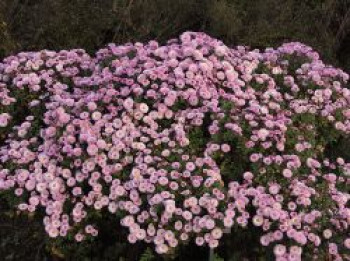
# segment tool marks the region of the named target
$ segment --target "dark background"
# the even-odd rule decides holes
[[[214,37],[219,38],[231,46],[241,44],[250,46],[254,48],[264,48],[270,46],[277,46],[283,42],[290,41],[300,41],[311,46],[321,53],[322,58],[328,62],[346,69],[350,70],[350,0],[72,0],[0,0],[0,57],[26,50],[83,48],[92,53],[109,42],[122,43],[130,41],[146,41],[152,39],[156,39],[163,42],[170,38],[175,37],[187,30],[196,31],[203,31]]]
[[[299,41],[311,46],[320,53],[323,60],[350,72],[350,0],[127,0],[0,0],[0,59],[19,52],[46,49],[60,50],[61,49],[84,48],[91,54],[108,43],[113,42],[121,44],[131,41],[147,41],[155,38],[162,43],[171,38],[177,37],[184,31],[202,31],[225,42],[229,46],[246,45],[256,48],[275,47],[284,42]],[[118,227],[118,221],[104,219],[106,231],[100,231],[100,235],[95,242],[87,242],[79,246],[73,245],[69,242],[59,242],[59,247],[55,248],[55,243],[47,241],[39,215],[30,217],[16,213],[4,196],[0,194],[0,260],[116,260],[137,260],[148,261],[162,259],[153,255],[151,249],[144,245],[127,245],[121,227],[119,235],[110,235],[108,227]],[[270,260],[256,241],[241,231],[240,234],[225,240],[225,244],[216,251],[224,260]],[[181,249],[176,260],[208,260],[208,250],[189,245]],[[336,155],[340,152],[348,158],[347,147],[348,143],[339,140]]]

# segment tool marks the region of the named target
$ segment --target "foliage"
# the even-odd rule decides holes
[[[91,54],[103,45],[112,42],[119,44],[131,41],[147,41],[153,39],[163,42],[178,35],[186,30],[197,31],[203,31],[222,40],[227,44],[232,46],[240,44],[249,45],[255,48],[261,48],[267,46],[277,46],[286,41],[300,41],[310,45],[320,52],[323,58],[330,62],[339,62],[344,66],[348,66],[349,54],[349,45],[350,9],[349,0],[320,0],[314,1],[284,0],[258,0],[254,1],[224,0],[180,0],[176,1],[160,0],[107,0],[101,1],[79,0],[74,1],[60,0],[4,0],[0,6],[0,15],[7,24],[7,29],[1,28],[0,32],[7,32],[15,45],[5,48],[5,55],[24,50],[59,49],[83,48]],[[2,45],[7,45],[5,40]]]

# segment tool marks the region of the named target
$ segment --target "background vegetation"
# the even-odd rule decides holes
[[[248,45],[254,48],[262,48],[279,45],[283,42],[300,41],[311,46],[320,53],[323,60],[350,71],[350,0],[102,0],[0,0],[0,59],[9,55],[23,51],[47,49],[59,50],[60,49],[83,48],[92,53],[109,42],[122,43],[156,39],[163,42],[185,31],[203,31],[214,37],[221,39],[229,46],[240,45]],[[0,198],[0,260],[60,260],[64,258],[70,260],[140,260],[157,260],[146,246],[137,245],[129,247],[122,238],[112,238],[107,231],[102,231],[98,242],[89,242],[79,248],[68,245],[66,253],[57,252],[54,248],[48,249],[39,219],[35,217],[19,216],[16,211],[10,208],[4,198]],[[247,242],[251,240],[241,235],[239,239],[230,243],[230,248],[223,247],[218,251],[225,260],[242,260],[244,256],[254,261],[253,243],[242,246],[241,241]],[[206,260],[208,249],[192,251],[194,246],[189,246],[179,254],[178,260]],[[338,151],[329,153],[341,153],[349,160],[350,155],[344,155],[348,143],[339,140]],[[229,250],[234,249],[234,245],[240,248],[243,256],[237,256]]]
[[[0,56],[4,56],[24,50],[83,48],[91,52],[110,42],[123,43],[130,41],[146,41],[152,39],[163,41],[176,36],[185,30],[202,31],[221,39],[228,45],[242,44],[260,48],[270,46],[275,46],[287,41],[300,41],[312,46],[322,54],[323,59],[341,66],[349,70],[350,66],[350,1],[346,0],[180,0],[173,1],[165,0],[74,0],[0,0]]]

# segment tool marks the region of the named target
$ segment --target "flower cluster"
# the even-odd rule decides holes
[[[350,135],[350,91],[347,87],[349,76],[341,70],[325,65],[311,48],[299,43],[287,43],[276,49],[250,50],[245,47],[229,48],[221,42],[202,33],[187,32],[163,46],[154,41],[117,46],[112,43],[91,57],[82,50],[54,52],[45,50],[8,57],[0,64],[0,160],[0,191],[11,191],[19,201],[18,208],[22,211],[34,212],[41,209],[45,212],[44,225],[49,236],[53,238],[73,235],[77,241],[99,235],[96,220],[103,211],[115,216],[128,231],[127,239],[131,243],[142,241],[154,244],[156,252],[164,254],[174,251],[178,245],[193,240],[199,246],[217,247],[224,233],[232,227],[243,228],[251,224],[258,228],[255,232],[263,247],[271,248],[277,260],[299,260],[303,257],[315,258],[332,256],[335,260],[349,259],[350,193],[350,165],[343,158],[327,159],[324,152],[328,145],[340,137]]]

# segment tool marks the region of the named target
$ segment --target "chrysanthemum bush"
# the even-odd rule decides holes
[[[350,103],[349,76],[341,70],[324,64],[311,48],[299,43],[287,43],[276,49],[253,50],[243,47],[229,48],[221,42],[202,33],[188,32],[162,46],[154,41],[117,46],[112,43],[91,57],[82,50],[27,52],[8,57],[0,64],[0,121],[1,145],[0,190],[13,198],[21,212],[45,212],[43,223],[50,238],[62,237],[82,241],[98,235],[102,210],[119,221],[128,231],[127,239],[131,244],[140,241],[152,244],[156,252],[165,255],[176,252],[178,246],[192,241],[201,246],[218,247],[224,233],[237,233],[249,226],[255,226],[251,233],[260,240],[261,245],[276,256],[276,260],[309,260],[315,258],[330,258],[336,260],[349,260],[350,244],[349,230],[350,220],[350,164],[340,157],[329,159],[325,157],[325,149],[336,140],[350,135]]]

